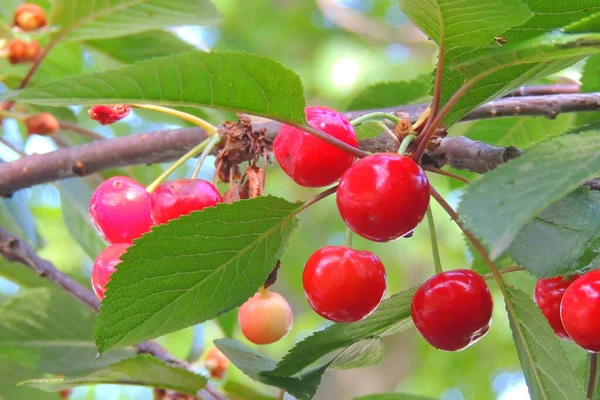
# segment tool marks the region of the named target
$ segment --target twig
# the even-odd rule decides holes
[[[0,143],[11,150],[17,154],[22,157],[27,155],[21,151],[9,142],[0,136]]]
[[[430,128],[434,119],[438,113],[441,96],[442,88],[443,74],[443,70],[445,55],[445,34],[444,30],[441,30],[438,58],[436,69],[434,88],[434,92],[431,105],[431,110],[424,128],[422,129],[423,134],[426,134]],[[420,155],[415,159],[420,159]],[[419,151],[417,148],[417,152]]]
[[[572,82],[574,83],[560,84],[543,85],[527,86],[523,86],[512,91],[508,93],[505,97],[537,96],[541,95],[558,94],[568,94],[579,93],[581,88],[578,83]]]
[[[440,169],[433,166],[428,165],[424,165],[423,168],[424,170],[432,172],[441,175],[453,178],[454,179],[458,180],[466,184],[470,184],[471,182],[467,179],[459,175],[452,173],[452,172]]]
[[[100,306],[100,302],[93,292],[58,270],[52,263],[39,257],[29,245],[7,231],[0,226],[0,254],[9,261],[19,263],[36,272],[39,276],[52,282],[56,285],[64,290],[91,310],[96,313]],[[135,346],[138,353],[144,353],[149,354],[165,362],[185,368],[190,368],[188,363],[175,357],[157,343],[152,341],[148,341],[139,344]],[[219,400],[224,400],[225,398],[217,392],[210,389],[208,385],[205,390],[211,395]]]
[[[103,140],[107,138],[95,132],[86,129],[81,127],[76,124],[70,122],[64,121],[59,121],[60,128],[64,130],[68,130],[89,138],[93,140]]]
[[[514,265],[516,266],[512,266],[501,269],[498,272],[503,275],[508,273],[522,271],[526,269],[522,266],[518,266]],[[493,277],[492,273],[488,273],[482,277],[486,280],[490,279]]]
[[[599,353],[591,353],[589,360],[589,374],[587,392],[587,397],[591,400],[594,396],[597,379],[598,354]]]

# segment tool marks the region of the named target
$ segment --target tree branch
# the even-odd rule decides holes
[[[170,161],[178,158],[207,137],[201,128],[185,128],[181,129],[159,131],[107,140],[101,140],[40,155],[31,155],[9,163],[0,164],[0,196],[9,196],[16,190],[61,179],[92,174],[111,168],[143,164],[150,164]],[[468,120],[506,116],[521,115],[554,117],[561,112],[600,111],[600,93],[512,97],[500,99],[486,104],[474,110],[463,119]],[[466,169],[480,173],[495,168],[499,162],[504,162],[516,156],[517,149],[499,147],[472,141],[468,139],[443,138],[439,148],[431,154],[432,164],[439,168],[447,163],[458,169]],[[379,110],[370,110],[347,112],[346,116],[350,119],[375,111],[393,112],[412,121],[416,121],[429,104],[420,104]],[[361,149],[372,152],[391,151],[395,149],[385,137],[372,140],[363,140],[360,144]],[[255,129],[265,129],[268,137],[275,138],[281,123],[263,119],[256,119]]]
[[[64,290],[87,307],[94,312],[98,312],[101,303],[92,291],[84,287],[76,281],[58,270],[52,263],[39,257],[29,245],[0,226],[0,254],[9,261],[19,263],[32,270],[37,273],[40,277],[45,278]],[[142,353],[149,354],[162,361],[184,368],[189,368],[189,364],[181,359],[178,359],[157,343],[152,341],[146,341],[135,346],[137,352]],[[201,395],[206,398],[215,398],[219,400],[225,399],[212,389],[210,392],[203,391]]]

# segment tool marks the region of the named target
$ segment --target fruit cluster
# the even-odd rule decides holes
[[[24,3],[14,11],[12,28],[17,31],[24,32],[34,32],[46,27],[47,24],[45,12],[40,6],[30,3]],[[35,62],[40,56],[42,51],[38,40],[24,40],[17,38],[13,38],[8,44],[8,59],[11,64],[19,64]]]
[[[534,300],[548,321],[550,325],[558,337],[565,340],[571,340],[584,349],[591,352],[600,352],[600,346],[600,297],[600,270],[593,270],[581,276],[577,274],[567,277],[558,277],[546,279],[541,279],[537,282],[534,293]]]

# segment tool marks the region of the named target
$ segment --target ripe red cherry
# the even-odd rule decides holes
[[[309,257],[303,272],[303,287],[309,303],[316,312],[323,317],[336,322],[352,322],[361,320],[375,310],[383,298],[386,287],[386,274],[384,266],[377,256],[367,251],[360,251],[340,246],[327,246],[318,250]]]
[[[593,352],[600,352],[600,270],[595,270],[585,274],[576,280],[565,290],[561,305],[561,318],[566,332],[574,342],[586,350]]]
[[[93,290],[99,299],[103,301],[106,285],[110,280],[110,276],[116,269],[116,265],[120,263],[120,257],[131,244],[114,244],[104,249],[97,257],[92,268],[91,281]]]
[[[380,153],[363,158],[350,167],[342,177],[337,190],[337,205],[342,218],[351,230],[368,239],[378,242],[384,242],[396,239],[407,234],[415,228],[422,219],[428,208],[430,196],[430,188],[428,180],[424,172],[411,158],[401,155],[389,153]]]
[[[199,179],[182,179],[162,183],[152,192],[151,201],[151,209],[154,220],[157,224],[167,223],[170,220],[192,212],[192,211],[201,210],[207,207],[215,206],[224,200],[216,188],[209,182]]]
[[[210,373],[210,377],[217,379],[222,379],[227,371],[230,364],[229,360],[218,348],[213,348],[206,354],[204,363],[206,368]]]
[[[546,279],[540,279],[536,284],[533,298],[535,303],[539,307],[558,337],[567,340],[571,340],[565,329],[561,320],[560,312],[561,302],[566,289],[580,276],[576,274],[570,277],[558,277]]]
[[[275,156],[283,171],[298,184],[307,187],[319,187],[326,186],[340,179],[342,175],[352,164],[355,157],[297,128],[283,124],[274,142],[273,148]],[[308,124],[354,147],[358,147],[357,139],[352,126],[340,112],[329,108],[319,106],[317,107],[307,107],[305,110]]]
[[[108,125],[118,121],[126,117],[130,112],[130,105],[99,105],[93,106],[88,110],[88,114],[91,119],[96,121],[103,125]]]
[[[293,317],[291,307],[284,297],[277,293],[269,291],[268,289],[262,289],[243,304],[240,308],[238,314],[238,322],[242,332],[247,339],[255,344],[262,345],[274,343],[284,337],[292,329]]]
[[[150,195],[142,185],[132,179],[122,176],[117,176],[109,179],[98,186],[90,201],[89,212],[92,221],[98,230],[109,243],[131,243],[133,239],[137,238],[150,230],[153,224],[150,208]]]
[[[493,305],[492,297],[484,280],[479,274],[469,270],[455,270],[438,274],[429,279],[418,288],[412,300],[411,309],[411,315],[417,329],[426,341],[436,348],[447,351],[460,351],[474,343],[487,333],[491,324]]]

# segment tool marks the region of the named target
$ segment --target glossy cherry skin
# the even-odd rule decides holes
[[[321,316],[335,322],[353,322],[361,320],[375,310],[383,298],[386,288],[386,272],[383,264],[377,256],[367,251],[360,251],[341,246],[327,246],[318,250],[310,256],[304,268],[303,275],[303,285],[306,298],[313,309]]]
[[[108,247],[101,252],[100,252],[95,261],[92,269],[91,282],[93,290],[99,299],[103,300],[105,296],[106,285],[110,280],[110,276],[116,269],[116,265],[121,262],[120,257],[131,244],[113,244]]]
[[[448,351],[460,351],[473,344],[487,333],[491,324],[493,305],[492,297],[484,280],[480,275],[470,270],[455,270],[438,274],[429,279],[418,288],[413,298],[411,306],[411,315],[416,328],[427,342],[438,349]]]
[[[116,122],[126,117],[130,112],[130,105],[97,105],[92,107],[88,110],[88,114],[91,119],[96,121],[103,125],[108,125]]]
[[[98,230],[109,243],[131,243],[133,239],[138,238],[144,233],[149,231],[153,224],[150,206],[150,195],[142,185],[132,179],[122,176],[117,176],[104,181],[96,190],[92,196],[89,207],[89,213],[92,221]]]
[[[204,362],[206,368],[210,373],[210,377],[217,379],[222,379],[227,371],[230,364],[229,360],[218,348],[213,348],[206,354]]]
[[[238,322],[244,336],[253,343],[260,345],[270,344],[278,341],[288,334],[292,327],[293,321],[293,314],[290,306],[283,296],[267,289],[262,289],[243,304],[240,308],[238,314]]]
[[[430,196],[430,188],[428,180],[424,172],[411,158],[401,155],[389,153],[380,153],[363,158],[350,167],[342,177],[337,190],[337,206],[342,218],[351,230],[368,239],[378,242],[384,242],[396,239],[407,234],[415,228],[422,219],[428,208]]]
[[[320,187],[329,185],[340,179],[342,175],[354,162],[355,157],[331,145],[316,137],[297,128],[283,124],[274,142],[273,147],[275,156],[283,171],[299,185],[307,187]],[[321,106],[317,107],[307,107],[305,110],[308,124],[354,147],[358,147],[357,138],[352,126],[341,113],[332,109]]]
[[[581,347],[591,352],[600,352],[600,270],[594,270],[585,274],[576,280],[565,290],[561,304],[561,319],[566,332],[573,341]]]
[[[564,327],[561,319],[560,308],[565,290],[580,276],[576,274],[570,277],[558,277],[538,280],[535,287],[533,299],[536,304],[540,309],[559,338],[566,340],[571,340]]]
[[[180,179],[182,180],[169,181],[162,183],[152,192],[151,199],[151,210],[154,221],[158,224],[166,223],[170,220],[192,212],[192,211],[201,210],[207,207],[215,206],[224,201],[218,190],[209,182],[199,179]]]

